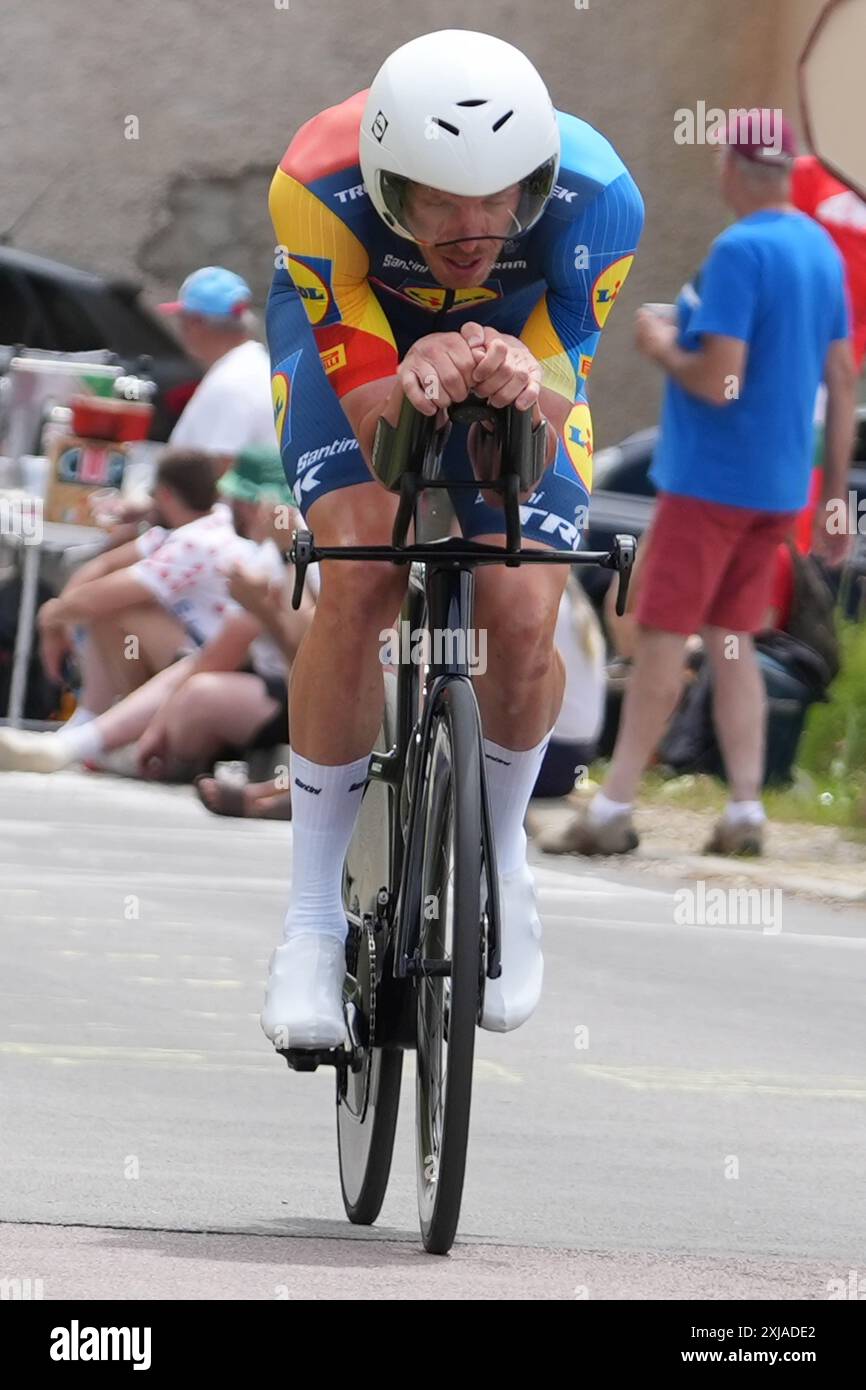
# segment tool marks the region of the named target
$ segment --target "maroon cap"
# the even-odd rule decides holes
[[[725,132],[720,143],[724,143],[742,157],[757,163],[783,167],[792,163],[798,153],[796,137],[792,126],[785,118],[779,109],[754,109],[733,113],[728,119]]]

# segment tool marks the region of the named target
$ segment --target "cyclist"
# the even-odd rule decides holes
[[[312,118],[293,138],[271,185],[270,208],[279,248],[267,314],[277,428],[286,472],[318,544],[388,544],[397,500],[374,480],[368,462],[379,417],[395,425],[404,398],[431,415],[475,393],[497,408],[513,404],[548,422],[547,469],[521,510],[525,546],[576,550],[591,487],[592,427],[584,390],[603,325],[631,266],[644,221],[641,194],[614,149],[591,125],[554,109],[541,76],[525,56],[500,38],[454,29],[415,38],[388,57],[370,88]],[[293,1047],[334,1047],[344,1038],[341,998],[347,925],[341,901],[342,869],[384,707],[380,633],[393,625],[407,584],[406,567],[324,561],[317,612],[294,664],[291,701],[294,866],[284,940],[272,956],[262,1024],[267,1036]],[[477,573],[475,620],[488,634],[486,671],[474,679],[484,723],[486,766],[502,898],[502,976],[486,982],[483,1027],[506,1032],[528,1019],[540,997],[543,966],[533,880],[526,862],[525,811],[561,703],[564,677],[552,637],[568,568],[487,566]],[[480,492],[456,490],[452,497],[465,537],[502,545],[504,512]],[[470,459],[489,467],[481,431],[454,426],[444,459],[454,478],[471,478]]]

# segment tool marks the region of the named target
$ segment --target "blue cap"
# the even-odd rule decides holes
[[[177,300],[163,303],[158,306],[161,312],[168,314],[186,313],[222,318],[240,315],[251,304],[252,294],[246,282],[237,274],[221,267],[206,266],[190,274],[181,285]]]

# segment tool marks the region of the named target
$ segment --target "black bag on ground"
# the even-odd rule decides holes
[[[16,578],[0,584],[0,717],[8,717],[11,682],[22,584]],[[26,719],[47,720],[56,712],[61,688],[50,681],[43,671],[38,653],[38,643],[35,632],[27,675],[23,715]],[[40,583],[37,596],[37,608],[53,596],[52,590]]]

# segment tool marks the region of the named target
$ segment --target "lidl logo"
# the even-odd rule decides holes
[[[272,378],[272,396],[274,412],[274,420],[276,437],[280,447],[291,441],[291,401],[293,380],[301,354],[300,349],[284,362],[280,363]]]
[[[345,366],[347,361],[345,348],[344,344],[340,343],[324,352],[320,353],[320,357],[325,373],[330,374]]]
[[[621,258],[607,266],[598,276],[593,286],[592,296],[593,310],[598,327],[603,327],[631,268],[634,258],[633,254]]]
[[[332,274],[332,262],[326,258],[288,256],[288,269],[302,301],[309,320],[314,327],[322,326],[340,321],[341,316],[333,297],[331,280]]]
[[[563,432],[563,438],[567,454],[575,470],[587,489],[591,491],[593,467],[593,439],[591,414],[587,402],[578,402],[573,407],[566,420]]]

